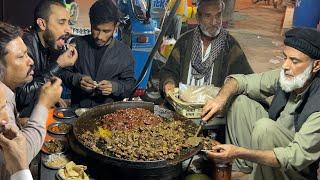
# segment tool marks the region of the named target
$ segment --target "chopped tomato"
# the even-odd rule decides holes
[[[58,112],[57,115],[59,118],[64,118],[64,116],[63,112]]]

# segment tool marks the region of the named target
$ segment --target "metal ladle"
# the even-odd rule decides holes
[[[204,125],[208,122],[201,120],[200,124],[195,134],[194,135],[194,136],[188,138],[185,143],[188,145],[192,145],[190,146],[194,147],[198,146],[201,141],[202,141],[202,137],[198,137],[199,134]]]

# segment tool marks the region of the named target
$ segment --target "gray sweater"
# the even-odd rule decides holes
[[[38,103],[33,110],[30,118],[26,126],[20,130],[23,134],[27,141],[27,150],[28,162],[30,163],[35,156],[37,155],[41,148],[46,134],[46,122],[48,114],[48,109]],[[7,101],[6,107],[9,118],[8,124],[14,127],[18,128],[17,121],[16,105],[15,100],[15,96],[14,92],[5,85],[0,82],[0,86],[4,87],[6,95]],[[0,150],[0,180],[6,180],[10,179],[10,175],[5,168],[2,153]]]

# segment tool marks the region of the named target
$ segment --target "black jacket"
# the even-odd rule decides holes
[[[76,46],[78,53],[78,59],[75,64],[72,77],[68,75],[66,84],[71,90],[71,102],[73,106],[79,107],[92,107],[97,105],[121,100],[126,97],[129,97],[133,90],[136,82],[134,75],[134,60],[131,49],[123,43],[117,40],[113,40],[105,49],[98,64],[96,64],[95,56],[97,49],[91,35],[76,38]],[[98,82],[104,80],[112,81],[113,90],[111,94],[106,96],[97,91],[88,93],[88,92],[83,91],[80,87],[81,76],[90,76],[93,80]]]
[[[58,65],[55,60],[50,60],[51,58],[54,59],[54,56],[50,52],[48,48],[44,48],[41,43],[37,34],[37,32],[33,31],[24,33],[23,38],[24,42],[28,49],[28,55],[33,59],[34,63],[34,73],[33,80],[29,83],[25,84],[23,87],[19,87],[16,91],[16,97],[17,109],[20,114],[20,117],[30,117],[32,111],[35,105],[38,100],[39,91],[41,87],[45,82],[45,78],[49,78],[52,76],[57,76],[61,78],[60,73],[61,75],[61,69]]]

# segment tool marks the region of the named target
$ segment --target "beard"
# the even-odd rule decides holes
[[[205,26],[201,25],[199,26],[202,33],[206,36],[211,37],[215,37],[219,34],[221,30],[221,26],[217,27],[217,29],[213,32],[209,32]]]
[[[45,42],[48,47],[53,50],[58,50],[55,46],[55,42],[56,42],[55,38],[52,32],[48,29],[46,29],[43,36]]]
[[[44,34],[44,40],[46,44],[50,50],[50,56],[54,59],[59,57],[57,56],[60,56],[64,51],[65,50],[61,47],[60,49],[56,44],[56,39],[53,34],[52,31],[51,31],[47,29]]]
[[[95,44],[97,47],[101,47],[109,45],[113,39],[113,35],[110,37],[109,38],[107,41],[100,40],[98,39],[93,37]]]
[[[313,65],[311,62],[310,65],[300,74],[296,76],[289,80],[285,78],[287,77],[285,75],[284,69],[281,69],[279,83],[280,81],[280,86],[282,90],[288,93],[288,92],[292,92],[292,91],[303,87],[306,83],[311,77],[311,73],[313,66]]]
[[[200,24],[200,27],[199,25],[201,31],[205,36],[212,37],[216,37],[220,32],[222,28],[222,20],[221,18],[219,25],[218,23],[215,27],[215,30],[212,32],[210,32],[206,26],[202,24]]]

